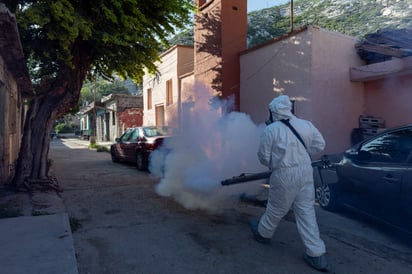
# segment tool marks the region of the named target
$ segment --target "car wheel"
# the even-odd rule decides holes
[[[145,170],[145,165],[143,155],[141,152],[137,152],[136,155],[136,168],[141,171]]]
[[[324,209],[330,211],[335,211],[339,210],[340,206],[339,196],[338,191],[338,187],[336,183],[332,184],[323,184],[317,187],[316,188],[316,199],[320,206]]]
[[[111,157],[113,162],[119,162],[119,160],[117,156],[116,157],[116,153],[114,149],[112,147],[111,149]]]

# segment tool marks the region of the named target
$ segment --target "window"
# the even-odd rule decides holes
[[[139,135],[139,131],[138,129],[134,129],[132,134],[129,140],[132,142],[137,142]]]
[[[130,129],[126,131],[121,138],[120,138],[122,142],[126,142],[130,140],[128,139],[132,136],[133,130],[134,129]]]
[[[173,94],[172,85],[172,81],[171,79],[167,81],[166,82],[166,104],[167,106],[173,104]]]
[[[110,112],[112,113],[112,125],[116,125],[116,115],[114,111]]]
[[[152,109],[152,90],[150,87],[147,91],[147,105],[148,105],[147,107],[148,109]]]
[[[361,148],[361,153],[366,153],[368,157],[364,160],[371,162],[402,163],[405,163],[408,159],[408,157],[412,151],[412,129],[405,129],[397,131],[390,132],[368,142],[364,144]]]
[[[165,122],[165,113],[164,106],[162,105],[158,105],[160,106],[156,106],[155,115],[156,115],[155,120],[156,118],[156,126],[164,126]]]

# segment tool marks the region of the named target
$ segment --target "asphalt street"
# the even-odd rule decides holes
[[[186,209],[170,198],[157,195],[155,189],[158,179],[145,172],[138,171],[134,166],[122,163],[112,163],[109,153],[87,149],[87,141],[75,139],[56,139],[51,142],[50,155],[54,171],[62,191],[61,195],[72,225],[72,234],[79,273],[202,273],[319,273],[306,265],[302,259],[304,250],[296,229],[292,212],[281,222],[270,245],[263,245],[254,241],[248,226],[248,220],[261,216],[264,208],[244,203],[237,199],[230,200],[220,212],[212,212]],[[346,215],[332,214],[317,207],[317,213],[321,234],[327,246],[327,254],[333,273],[412,273],[412,245],[404,242],[396,232],[382,228],[376,224]]]

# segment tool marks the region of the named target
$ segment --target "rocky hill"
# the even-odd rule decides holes
[[[412,28],[412,0],[294,0],[293,25],[294,29],[304,25],[316,25],[329,30],[334,31],[361,38],[368,34],[374,33],[383,29],[393,29]],[[291,28],[290,23],[290,4],[286,4],[248,13],[248,47],[252,47],[272,38],[289,32]],[[172,45],[176,44],[193,45],[193,29],[190,28],[178,34],[170,41]]]

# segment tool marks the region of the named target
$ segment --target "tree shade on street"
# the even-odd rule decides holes
[[[190,22],[193,9],[192,0],[105,0],[91,1],[69,0],[26,0],[16,1],[3,1],[11,11],[16,14],[22,44],[36,93],[29,101],[29,106],[24,126],[22,142],[13,183],[19,189],[30,189],[38,183],[47,182],[48,176],[47,162],[50,139],[49,133],[56,118],[66,113],[77,104],[84,80],[91,75],[100,75],[111,76],[113,73],[139,81],[146,69],[151,72],[157,71],[154,62],[159,60],[159,54],[164,47],[170,34]]]

